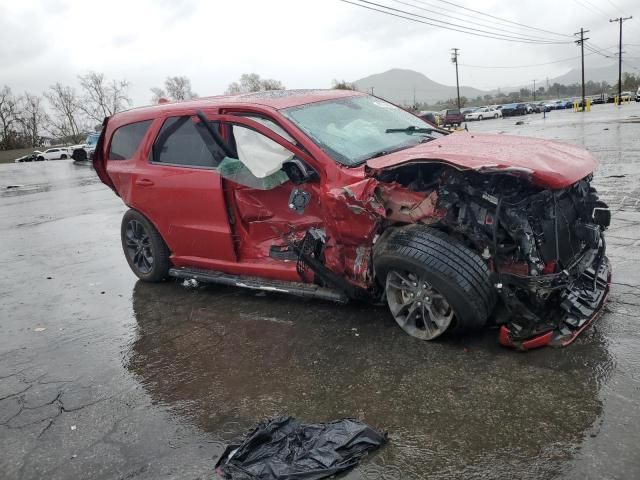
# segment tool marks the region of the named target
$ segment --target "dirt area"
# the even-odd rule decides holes
[[[345,477],[350,479],[487,478],[526,478],[613,479],[640,478],[640,268],[640,136],[632,115],[640,116],[640,103],[618,109],[612,105],[595,106],[586,114],[563,111],[469,124],[469,130],[521,134],[567,141],[590,149],[601,162],[594,184],[615,212],[607,238],[615,283],[604,315],[569,348],[540,350],[522,354],[498,347],[496,330],[488,329],[477,336],[423,343],[403,333],[386,309],[353,303],[346,306],[215,286],[188,289],[174,282],[156,285],[139,283],[128,268],[120,247],[119,226],[125,208],[117,197],[97,180],[92,169],[65,161],[0,165],[0,263],[4,266],[0,284],[0,471],[3,479],[132,478],[212,478],[215,461],[227,442],[263,418],[283,413],[311,422],[354,416],[390,433],[390,443]]]

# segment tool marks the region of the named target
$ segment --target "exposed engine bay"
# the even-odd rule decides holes
[[[411,191],[426,194],[433,211],[425,211],[423,217],[415,220],[435,227],[462,241],[482,256],[491,270],[495,287],[502,301],[495,320],[506,325],[507,332],[501,332],[501,342],[527,348],[526,342],[539,335],[546,335],[545,342],[561,345],[571,341],[581,328],[585,327],[599,309],[608,291],[609,269],[605,254],[606,244],[603,233],[610,224],[610,213],[605,203],[600,201],[589,176],[562,190],[549,190],[532,185],[521,172],[504,169],[480,172],[472,170],[462,171],[441,163],[419,162],[379,172],[375,178],[381,182],[378,192],[385,207],[388,220],[398,217],[399,212],[393,211],[393,196],[389,189],[393,185],[402,185]]]
[[[333,191],[332,222],[326,230],[310,229],[298,246],[298,270],[301,277],[310,280],[309,271],[314,273],[314,283],[336,287],[352,299],[380,296],[382,279],[376,279],[371,256],[377,245],[389,232],[404,225],[423,224],[443,232],[478,254],[490,271],[491,283],[500,301],[493,315],[495,322],[502,327],[499,340],[505,345],[525,349],[546,345],[566,346],[596,317],[608,293],[610,276],[604,233],[610,223],[610,213],[606,204],[600,201],[589,176],[564,189],[553,190],[533,185],[521,170],[497,169],[488,171],[460,170],[442,163],[421,161],[375,172],[368,179]]]

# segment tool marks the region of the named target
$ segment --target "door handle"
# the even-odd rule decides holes
[[[154,182],[152,180],[144,178],[140,179],[137,179],[135,182],[136,185],[141,186],[153,186],[154,184]]]

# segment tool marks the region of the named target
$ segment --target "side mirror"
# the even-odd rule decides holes
[[[283,163],[282,169],[288,177],[296,186],[304,183],[315,181],[319,179],[318,173],[300,159],[295,157]]]

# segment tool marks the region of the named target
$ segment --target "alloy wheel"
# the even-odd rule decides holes
[[[135,220],[131,220],[127,223],[126,232],[126,251],[130,261],[141,274],[148,274],[152,271],[154,260],[153,251],[149,235],[144,226],[141,222]]]
[[[436,289],[423,277],[411,272],[391,270],[387,275],[386,282],[386,296],[391,312],[399,326],[407,333],[412,336],[424,340],[430,340],[439,336],[447,330],[451,324],[454,316],[453,310],[442,294]]]

